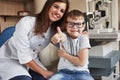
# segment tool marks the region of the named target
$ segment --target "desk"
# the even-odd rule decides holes
[[[110,40],[108,41],[115,40],[120,41],[120,32],[119,31],[117,32],[108,32],[96,33],[89,33],[89,35],[90,39],[94,39],[103,40],[103,41],[106,40]]]
[[[120,57],[120,51],[115,50],[113,51],[112,51],[107,55],[103,57],[100,57],[90,56],[89,61],[89,68],[92,75],[93,76],[106,76],[106,77],[110,75],[111,75],[112,71],[113,73],[116,68],[116,66],[115,66],[118,61],[119,63]],[[111,80],[113,80],[112,78]]]

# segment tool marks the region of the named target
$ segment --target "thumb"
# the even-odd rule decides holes
[[[59,35],[60,34],[61,36],[62,32],[61,29],[59,28],[61,27],[57,27],[57,31]]]

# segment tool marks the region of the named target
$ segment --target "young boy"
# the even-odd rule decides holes
[[[62,33],[59,27],[56,29],[58,29],[58,33],[52,37],[52,42],[56,44],[57,43],[59,43],[61,48],[60,49],[58,52],[58,54],[60,58],[58,66],[58,72],[47,80],[94,80],[90,74],[89,71],[88,66],[89,60],[88,62],[89,54],[88,56],[89,50],[89,48],[91,48],[89,41],[89,40],[88,36],[84,35],[83,32],[85,28],[86,27],[84,14],[81,11],[77,10],[73,10],[69,12],[66,17],[65,22],[65,26],[63,26],[63,28],[65,31],[65,33]],[[66,38],[65,36],[66,34]]]

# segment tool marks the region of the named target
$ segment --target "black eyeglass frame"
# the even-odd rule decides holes
[[[66,20],[66,25],[71,28],[73,28],[75,26],[78,28],[83,28],[85,25],[86,24],[85,21],[81,23],[80,22],[78,23],[67,21]]]

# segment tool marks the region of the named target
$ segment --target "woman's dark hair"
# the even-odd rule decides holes
[[[85,14],[79,10],[70,10],[72,11],[68,12],[64,19],[64,21],[61,25],[61,27],[62,31],[66,31],[66,26],[67,18],[70,17],[70,18],[75,19],[80,16],[83,16],[85,20],[86,23],[86,21]]]
[[[69,1],[67,0],[47,0],[44,6],[43,7],[42,11],[38,14],[36,16],[35,28],[34,33],[37,34],[35,35],[40,34],[44,32],[48,30],[47,29],[51,26],[52,26],[52,28],[55,30],[57,26],[61,26],[59,25],[61,24],[69,9]],[[53,23],[54,24],[50,25],[49,19],[48,12],[51,7],[55,2],[61,2],[66,3],[66,10],[63,16],[60,20]]]

